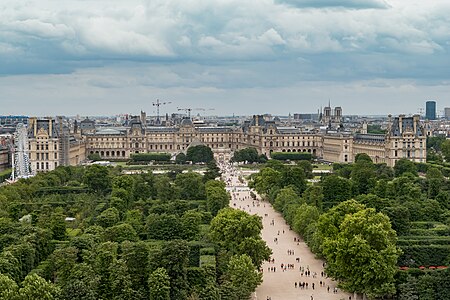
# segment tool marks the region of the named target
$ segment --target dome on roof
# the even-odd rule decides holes
[[[183,120],[181,122],[181,126],[193,126],[192,120],[189,118],[183,118]]]

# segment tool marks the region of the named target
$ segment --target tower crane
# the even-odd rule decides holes
[[[161,102],[158,98],[155,103],[154,101],[152,104],[152,105],[157,107],[157,118],[156,122],[159,126],[160,122],[160,106],[163,105],[171,104],[173,102],[166,101],[168,102]]]
[[[185,112],[188,116],[190,119],[191,115],[191,111],[194,109],[190,108],[177,108],[178,111],[185,111]]]
[[[178,108],[178,111],[185,111],[189,118],[191,117],[191,112],[194,111],[207,111],[216,110],[212,108],[211,109],[201,108]]]

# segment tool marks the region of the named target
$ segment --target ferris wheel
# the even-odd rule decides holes
[[[19,123],[16,128],[14,135],[14,144],[12,148],[12,166],[11,181],[13,182],[21,178],[28,178],[33,176],[31,165],[28,152],[29,152],[28,135],[26,126],[22,123]]]

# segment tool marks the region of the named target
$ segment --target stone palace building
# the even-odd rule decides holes
[[[272,152],[307,152],[324,161],[331,162],[352,163],[357,153],[367,153],[375,163],[385,163],[389,166],[394,166],[397,160],[404,158],[417,162],[426,162],[426,135],[418,116],[407,117],[403,115],[394,118],[390,117],[386,134],[351,133],[344,130],[341,122],[342,108],[336,107],[332,116],[330,107],[326,107],[320,118],[322,125],[308,130],[291,126],[285,126],[276,121],[257,114],[240,126],[196,126],[190,118],[184,118],[177,126],[147,126],[145,118],[134,117],[125,127],[96,127],[94,121],[87,119],[69,128],[62,119],[43,119],[29,118],[29,139],[32,168],[37,171],[53,170],[59,165],[75,165],[85,161],[89,154],[98,153],[103,160],[125,160],[135,153],[163,152],[175,155],[181,152],[186,152],[189,146],[202,144],[210,147],[218,160],[231,158],[234,151],[250,147],[256,148],[258,152],[269,157]]]

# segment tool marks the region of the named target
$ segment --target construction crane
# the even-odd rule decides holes
[[[178,111],[185,111],[185,112],[188,116],[190,119],[191,115],[191,111],[195,109],[189,108],[177,108]]]
[[[178,111],[185,111],[189,118],[191,117],[191,112],[194,111],[207,111],[216,110],[212,108],[213,109],[197,108],[178,108]]]
[[[152,105],[157,107],[157,117],[156,124],[160,125],[160,106],[163,105],[171,104],[173,102],[161,102],[158,98],[155,103],[154,101],[152,104]]]

